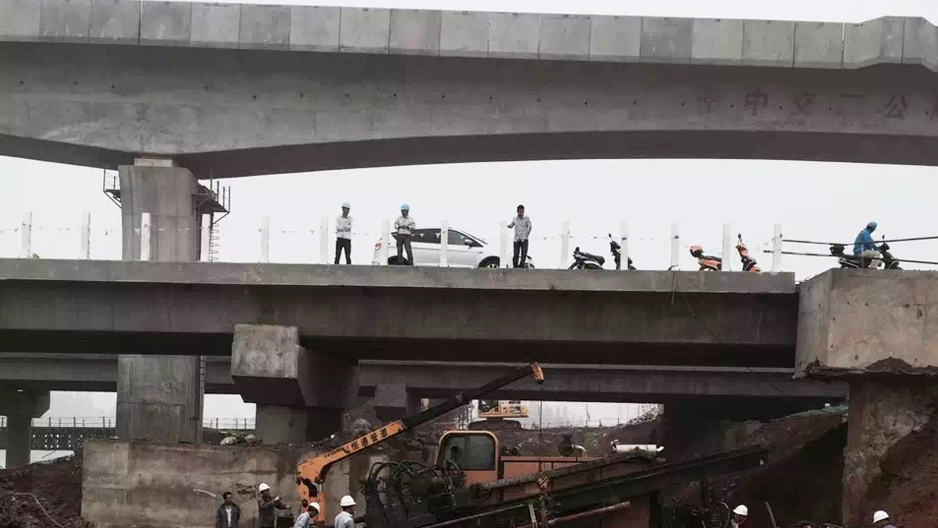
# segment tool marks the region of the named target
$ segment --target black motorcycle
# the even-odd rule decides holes
[[[616,265],[615,270],[621,270],[621,246],[613,237],[610,232],[609,236],[610,250],[613,256]],[[629,256],[628,261],[628,270],[636,270],[637,268],[633,265],[633,261]]]
[[[601,256],[588,253],[582,252],[579,247],[576,247],[573,254],[574,262],[569,267],[570,270],[576,269],[581,270],[598,270],[603,269],[603,265],[606,260]]]
[[[845,253],[845,246],[842,244],[834,244],[830,246],[830,254],[837,259],[841,269],[864,269],[871,268],[874,260],[882,260],[885,270],[903,270],[900,266],[900,261],[891,254],[889,245],[884,242],[880,244],[878,249],[881,255],[881,259],[874,259],[853,255],[849,255]]]

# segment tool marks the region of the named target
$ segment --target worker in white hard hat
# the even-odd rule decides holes
[[[411,244],[416,228],[415,220],[410,215],[410,206],[406,203],[401,205],[401,216],[394,222],[394,237],[397,242],[397,264],[413,265],[414,263],[412,248]],[[405,251],[407,255],[406,261],[402,258]]]
[[[270,485],[262,483],[258,487],[261,496],[257,499],[258,507],[258,511],[257,528],[274,528],[276,520],[276,510],[285,510],[289,509],[289,505],[282,503],[279,496],[271,497]]]
[[[876,528],[895,528],[891,521],[889,514],[882,510],[878,510],[873,515],[873,526]]]
[[[295,521],[294,528],[310,528],[315,526],[315,519],[319,516],[320,508],[318,502],[311,502],[313,503],[308,503],[306,508]]]
[[[346,495],[341,498],[340,505],[342,512],[337,515],[334,522],[334,528],[354,528],[355,526],[354,515],[353,510],[356,503],[350,495]]]
[[[342,213],[336,220],[336,234],[335,257],[334,263],[339,265],[341,252],[344,250],[346,264],[351,264],[351,257],[350,259],[351,248],[352,228],[353,220],[350,214],[350,202],[344,202],[341,207]]]
[[[748,518],[748,510],[747,506],[740,504],[733,511],[733,517],[731,520],[731,526],[734,528],[748,528],[751,524]]]

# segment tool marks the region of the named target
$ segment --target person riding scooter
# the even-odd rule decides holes
[[[860,231],[855,240],[853,251],[854,256],[863,258],[864,267],[874,268],[878,268],[882,266],[881,254],[879,248],[872,238],[872,234],[879,225],[874,221],[870,221],[864,229]]]

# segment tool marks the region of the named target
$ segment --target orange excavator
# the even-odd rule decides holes
[[[295,475],[300,499],[318,502],[321,506],[319,521],[326,521],[326,500],[323,488],[328,471],[331,466],[360,452],[399,436],[407,431],[441,416],[518,380],[533,375],[537,383],[543,383],[544,379],[543,371],[537,362],[520,368],[477,389],[457,394],[424,410],[388,424],[376,430],[355,439],[339,447],[312,457],[298,464]]]

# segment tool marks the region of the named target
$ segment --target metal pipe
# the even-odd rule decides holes
[[[625,501],[615,505],[570,515],[550,520],[546,523],[546,526],[554,526],[583,519],[630,508],[630,501]],[[534,528],[534,525],[530,524],[518,527],[521,528]]]

